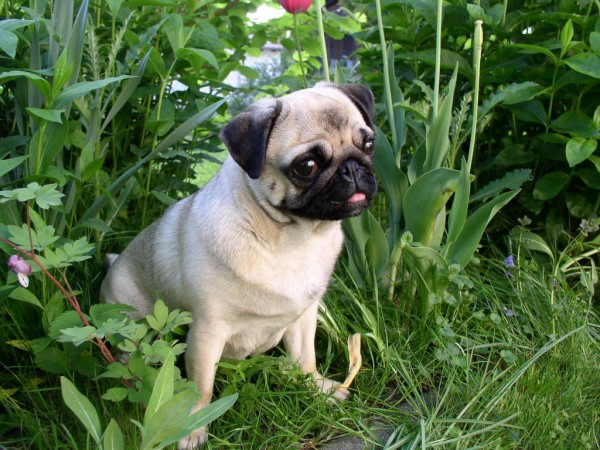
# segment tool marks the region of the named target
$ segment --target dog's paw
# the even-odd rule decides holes
[[[206,427],[202,427],[197,430],[193,432],[185,438],[179,440],[178,445],[178,450],[190,450],[198,448],[202,446],[206,443],[207,437]]]
[[[321,377],[316,379],[320,390],[324,393],[331,395],[332,398],[337,401],[345,401],[350,395],[350,391],[346,388],[340,387],[341,383],[327,378]]]

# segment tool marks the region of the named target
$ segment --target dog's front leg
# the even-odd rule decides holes
[[[219,332],[219,327],[209,327],[191,326],[189,331],[187,340],[188,346],[185,357],[187,375],[188,379],[192,379],[196,384],[200,393],[200,397],[193,409],[191,413],[192,414],[209,405],[212,399],[213,389],[217,365],[222,355],[226,340],[226,336]],[[182,450],[193,449],[200,446],[206,442],[207,438],[207,434],[206,427],[202,427],[192,433],[178,442],[178,449]]]
[[[315,351],[314,343],[316,331],[319,302],[315,301],[293,324],[289,325],[283,337],[283,343],[290,357],[296,361],[304,373],[314,374],[315,379],[321,391],[330,394],[337,400],[345,400],[349,395],[349,391],[343,387],[338,390],[339,382],[326,378],[317,371]]]

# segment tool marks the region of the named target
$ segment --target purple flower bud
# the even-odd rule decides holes
[[[18,278],[20,284],[25,288],[29,286],[29,281],[28,277],[32,271],[31,267],[24,259],[17,255],[13,255],[9,258],[8,265]]]

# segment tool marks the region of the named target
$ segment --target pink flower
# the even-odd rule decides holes
[[[28,276],[31,274],[32,270],[30,265],[21,257],[17,255],[13,255],[9,258],[8,265],[18,278],[19,282],[23,287],[27,288],[29,284]]]
[[[281,6],[288,12],[292,14],[302,13],[307,11],[311,5],[312,0],[279,0]]]

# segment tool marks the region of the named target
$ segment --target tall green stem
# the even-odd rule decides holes
[[[323,23],[322,11],[321,4],[320,0],[315,0],[316,14],[317,17],[318,31],[320,39],[322,57],[322,61],[324,76],[325,81],[330,82],[329,63],[325,38]]]
[[[478,19],[475,23],[474,37],[473,42],[473,66],[474,72],[473,101],[473,105],[472,124],[467,165],[467,172],[470,173],[474,154],[477,129],[478,115],[479,92],[480,78],[480,70],[483,38],[482,21]]]
[[[378,27],[379,33],[382,56],[384,76],[385,96],[386,106],[388,115],[388,119],[392,135],[393,147],[395,151],[398,149],[397,132],[395,125],[395,121],[393,105],[390,75],[390,70],[388,62],[387,47],[384,33],[382,11],[381,4],[381,0],[376,0],[376,6]]]
[[[300,44],[299,36],[298,31],[297,14],[293,14],[294,34],[296,50],[298,54],[298,59],[302,76],[304,87],[308,87],[307,79],[306,77],[305,70],[302,58],[302,50]]]
[[[441,52],[442,30],[443,2],[442,0],[437,0],[436,30],[436,52],[435,71],[433,99],[433,109],[432,120],[436,117],[438,112],[439,98],[441,63]]]

